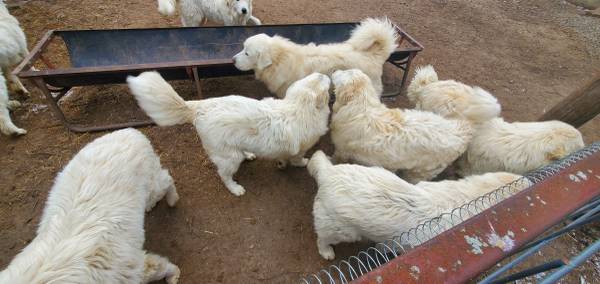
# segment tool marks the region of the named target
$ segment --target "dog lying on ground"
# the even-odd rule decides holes
[[[328,131],[327,124],[330,111],[328,105],[330,79],[325,75],[314,73],[292,84],[288,90],[285,99],[266,98],[259,100],[234,95],[197,101],[183,101],[169,84],[156,72],[146,72],[136,77],[129,77],[127,81],[132,92],[143,110],[160,126],[167,126],[185,123],[191,123],[195,126],[204,148],[209,157],[218,169],[218,173],[225,185],[232,194],[239,196],[245,193],[245,189],[233,180],[233,176],[244,159],[253,159],[257,157],[277,160],[280,167],[286,166],[288,160],[292,166],[305,167],[308,160],[303,155]]]
[[[162,168],[159,159],[147,138],[137,130],[127,129],[109,134],[97,139],[82,149],[67,165],[57,177],[48,197],[35,239],[16,256],[5,270],[0,273],[0,283],[26,284],[57,283],[147,283],[165,278],[169,284],[177,283],[180,273],[179,268],[163,257],[144,251],[144,212],[152,209],[157,202],[165,196],[169,206],[174,206],[179,198],[172,179],[167,170]]]
[[[352,161],[369,166],[380,166],[392,171],[401,170],[403,178],[413,183],[434,178],[461,155],[465,151],[472,136],[473,129],[470,123],[465,121],[446,119],[434,113],[414,110],[388,109],[380,100],[368,77],[358,69],[342,71],[336,71],[332,77],[335,90],[336,100],[333,106],[333,114],[330,126],[332,141],[335,147],[334,159],[338,162]]]
[[[398,36],[393,25],[387,19],[381,20],[369,18],[363,21],[353,31],[349,40],[343,43],[317,45],[313,44],[303,45],[296,44],[285,38],[278,36],[271,37],[265,34],[259,34],[248,38],[244,43],[244,49],[233,57],[234,65],[242,71],[254,70],[257,79],[265,83],[269,90],[279,97],[283,97],[289,85],[313,72],[319,72],[330,76],[335,71],[339,69],[349,69],[354,68],[362,70],[372,80],[377,94],[381,95],[383,88],[382,81],[383,65],[397,46],[396,41]]]
[[[27,94],[27,90],[16,76],[11,73],[11,67],[21,62],[28,53],[26,38],[16,18],[10,15],[3,0],[0,0],[0,67],[2,72],[0,74],[0,132],[6,135],[13,135],[11,134],[21,135],[27,132],[23,129],[19,128],[13,124],[9,114],[9,110],[21,105],[18,101],[9,101],[8,91],[20,91]]]
[[[246,25],[249,21],[255,25],[261,25],[261,21],[252,15],[252,0],[180,0],[180,11],[182,15],[182,24],[186,27],[197,27],[209,21],[227,26],[238,25]],[[158,10],[162,15],[170,16],[174,14],[176,9],[175,4],[176,0],[158,0]]]
[[[398,236],[424,222],[436,217],[513,181],[517,180],[521,176],[508,173],[489,173],[478,176],[471,176],[457,181],[423,182],[413,185],[399,178],[393,173],[381,168],[347,164],[333,165],[322,151],[317,151],[311,159],[307,167],[310,175],[314,177],[318,185],[318,190],[313,207],[313,215],[319,253],[323,258],[331,260],[336,257],[332,246],[341,242],[354,242],[365,238],[379,243]]]
[[[439,81],[436,73],[432,66],[427,66],[423,68],[418,68],[415,76],[408,89],[408,97],[419,109],[434,112],[448,118],[467,120],[473,123],[477,128],[466,152],[457,162],[459,174],[464,176],[497,171],[504,171],[523,174],[548,164],[584,147],[584,143],[580,132],[568,124],[558,121],[532,122],[516,122],[510,123],[499,117],[500,109],[496,99],[490,94],[480,89],[472,88],[451,80],[445,81]]]

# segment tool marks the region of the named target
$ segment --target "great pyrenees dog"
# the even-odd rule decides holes
[[[466,152],[457,162],[459,174],[464,176],[497,171],[505,171],[520,174],[524,174],[562,158],[575,151],[584,147],[584,143],[580,132],[575,128],[565,123],[558,121],[532,122],[516,122],[510,123],[499,117],[500,107],[495,97],[479,88],[472,88],[452,80],[440,81],[432,66],[427,66],[422,68],[418,68],[415,76],[408,88],[408,97],[416,105],[417,109],[434,112],[448,118],[467,120],[475,125],[474,136]]]
[[[184,123],[193,123],[201,140],[204,148],[210,159],[216,166],[223,182],[232,194],[239,196],[245,193],[245,189],[232,179],[244,159],[253,159],[257,157],[276,160],[281,168],[289,162],[292,166],[305,167],[308,161],[303,155],[328,131],[327,123],[330,111],[328,106],[330,79],[322,74],[314,73],[298,81],[290,86],[284,99],[266,98],[259,100],[234,95],[197,101],[184,101],[157,72],[146,72],[136,77],[129,77],[127,81],[132,92],[143,110],[160,126],[167,126]]]
[[[466,121],[447,119],[434,113],[416,110],[389,109],[381,101],[368,76],[356,69],[337,71],[333,74],[332,78],[336,100],[333,106],[333,113],[330,126],[332,141],[335,147],[335,156],[336,162],[350,161],[369,166],[380,166],[392,171],[401,171],[404,179],[413,183],[434,178],[461,155],[465,151],[472,136],[473,129],[470,123]]]
[[[313,206],[314,225],[317,236],[318,251],[323,258],[330,260],[336,258],[332,245],[344,242],[355,242],[365,238],[379,243],[398,236],[424,222],[469,202],[504,185],[519,179],[519,175],[500,172],[468,177],[457,181],[423,182],[413,185],[403,180],[391,172],[379,167],[368,167],[350,164],[332,164],[322,151],[317,151],[312,157],[307,167],[310,174],[317,181],[318,191]]]
[[[14,108],[20,106],[19,101],[9,101],[9,91],[20,91],[27,94],[27,90],[16,76],[11,73],[11,67],[21,62],[28,53],[26,38],[16,18],[10,15],[3,0],[0,0],[0,67],[2,72],[0,74],[0,132],[6,135],[21,135],[26,133],[26,130],[19,128],[13,124],[9,114],[9,110]]]
[[[249,22],[255,25],[261,25],[261,21],[252,15],[252,0],[180,0],[180,9],[183,27],[197,27],[209,21],[227,26],[238,25],[247,25]],[[161,14],[168,16],[174,15],[176,8],[176,0],[158,0],[158,9]]]
[[[279,97],[283,97],[288,87],[294,82],[314,72],[318,72],[329,76],[338,69],[350,69],[354,68],[362,70],[373,82],[376,93],[380,96],[383,89],[382,81],[383,65],[390,55],[397,48],[396,40],[398,36],[393,25],[386,19],[374,19],[370,18],[363,21],[353,30],[350,38],[345,43],[315,45],[315,44],[300,45],[280,36],[269,36],[265,34],[257,34],[245,40],[243,50],[233,57],[234,64],[240,70],[244,71],[253,70],[257,79],[265,83],[269,90]]]
[[[144,239],[144,212],[152,209],[157,202],[165,197],[169,206],[174,206],[179,198],[172,179],[167,170],[163,169],[148,139],[136,129],[125,129],[101,137],[84,147],[66,166],[58,175],[48,197],[35,238],[12,261],[6,269],[0,272],[0,283],[27,284],[58,283],[146,283],[166,278],[168,284],[178,283],[180,269],[163,257],[147,252],[143,249]]]

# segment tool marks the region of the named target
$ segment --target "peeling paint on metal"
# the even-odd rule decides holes
[[[570,180],[575,182],[577,183],[581,182],[580,178],[577,176],[573,174],[570,174],[569,176]]]
[[[527,229],[525,228],[521,228],[522,233],[523,232],[527,232]]]
[[[540,204],[541,203],[544,205],[548,204],[543,200],[540,200]]]
[[[577,174],[577,176],[584,180],[587,180],[588,179],[587,175],[583,172],[582,171],[578,171]]]
[[[441,267],[436,268],[439,269],[437,270],[443,273],[447,272],[447,270]]]
[[[528,204],[532,207],[536,205],[533,203]]]
[[[379,274],[376,278],[376,282],[379,283],[383,283],[383,279]]]
[[[410,274],[413,278],[417,280],[419,279],[420,269],[416,266],[411,266],[410,270]]]
[[[531,201],[531,197],[527,196],[526,197],[528,201]]]
[[[487,242],[488,242],[490,246],[500,248],[502,251],[507,252],[511,250],[515,246],[513,238],[515,236],[513,232],[509,230],[506,235],[502,236],[498,235],[495,230],[492,224],[488,222],[489,225],[492,233],[488,234],[488,238]]]
[[[466,241],[471,247],[471,252],[475,254],[483,254],[483,252],[482,247],[486,247],[488,246],[487,243],[481,241],[478,236],[473,236],[473,237],[465,235],[464,237]]]

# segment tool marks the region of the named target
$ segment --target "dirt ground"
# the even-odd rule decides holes
[[[441,78],[450,78],[481,86],[495,94],[503,105],[503,115],[510,121],[533,120],[600,71],[600,19],[579,15],[576,8],[565,2],[538,0],[525,1],[465,0],[404,1],[314,0],[254,0],[254,14],[267,24],[357,21],[368,16],[387,16],[400,25],[424,45],[426,49],[417,56],[416,64],[434,64]],[[225,189],[207,158],[192,127],[186,125],[174,127],[149,127],[141,129],[150,139],[174,178],[182,199],[176,208],[171,209],[161,202],[146,218],[146,248],[169,258],[182,269],[181,283],[280,283],[295,282],[304,275],[315,272],[331,263],[320,258],[317,252],[310,208],[317,188],[305,169],[276,170],[273,162],[260,160],[244,163],[236,177],[248,191],[242,198],[236,198]],[[0,267],[4,267],[33,237],[48,192],[57,173],[84,145],[103,133],[81,134],[70,133],[53,117],[39,91],[27,84],[32,93],[30,98],[16,96],[25,106],[12,114],[15,124],[28,130],[28,135],[18,138],[0,137]],[[48,29],[140,28],[178,26],[178,17],[168,18],[158,15],[155,0],[79,0],[31,0],[24,3],[10,0],[11,12],[19,19],[32,47]],[[124,121],[144,118],[123,86],[101,86],[80,89],[63,101],[63,106],[76,122]],[[251,77],[203,80],[203,93],[208,96],[220,96],[234,93],[256,97],[265,96],[266,88]],[[573,236],[566,236],[538,255],[535,263],[570,256],[599,236],[597,228],[590,228]],[[597,257],[566,278],[564,283],[600,283],[600,261]],[[581,128],[587,143],[600,140],[600,116]],[[336,245],[338,260],[354,254],[364,244]],[[189,100],[196,97],[192,82],[176,82],[176,89]],[[404,97],[388,103],[395,106],[409,106]],[[325,139],[317,147],[331,151],[331,145]],[[57,56],[48,59],[60,63],[66,58]]]

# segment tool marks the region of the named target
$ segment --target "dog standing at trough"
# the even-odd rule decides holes
[[[290,86],[284,99],[266,98],[259,100],[234,95],[195,101],[184,101],[166,81],[156,72],[146,72],[136,77],[131,77],[127,79],[130,88],[142,109],[160,126],[167,126],[185,123],[193,123],[201,140],[204,148],[210,159],[217,167],[218,173],[226,187],[232,194],[239,196],[245,194],[245,189],[232,179],[244,159],[252,159],[259,157],[276,160],[281,168],[289,162],[292,166],[305,167],[308,161],[303,155],[328,131],[327,123],[330,111],[328,106],[330,79],[322,74],[314,73],[296,82]]]
[[[0,283],[23,284],[64,283],[147,283],[165,278],[169,284],[178,283],[180,269],[163,257],[144,251],[144,212],[152,209],[156,203],[165,196],[169,206],[174,206],[179,199],[173,180],[167,170],[163,169],[148,139],[137,130],[125,129],[101,137],[84,147],[58,175],[48,197],[35,239],[16,256],[5,270],[0,272]]]
[[[28,53],[26,38],[16,18],[9,14],[8,10],[5,5],[4,0],[0,0],[0,66],[1,70],[0,75],[0,132],[6,135],[16,134],[18,135],[25,134],[26,130],[17,127],[13,123],[10,117],[9,110],[14,108],[20,106],[19,101],[9,101],[9,91],[20,91],[27,94],[28,92],[18,78],[11,73],[11,67],[21,62]]]
[[[247,25],[248,21],[256,25],[261,25],[261,21],[252,15],[253,7],[253,0],[180,0],[180,10],[183,27],[198,27],[208,21],[227,26],[238,25]],[[176,9],[176,0],[158,0],[158,9],[161,14],[169,16],[174,14]]]
[[[382,82],[383,66],[385,62],[397,47],[396,41],[398,36],[392,23],[386,19],[374,19],[370,18],[362,21],[352,32],[351,36],[347,41],[342,43],[315,45],[315,44],[300,45],[280,36],[269,36],[265,34],[259,34],[248,38],[244,43],[244,49],[232,58],[237,69],[244,71],[253,70],[257,79],[265,83],[268,89],[279,97],[283,97],[288,87],[294,82],[314,72],[318,72],[329,76],[338,69],[342,70],[355,68],[359,69],[369,76],[378,95],[382,95],[383,87]]]

